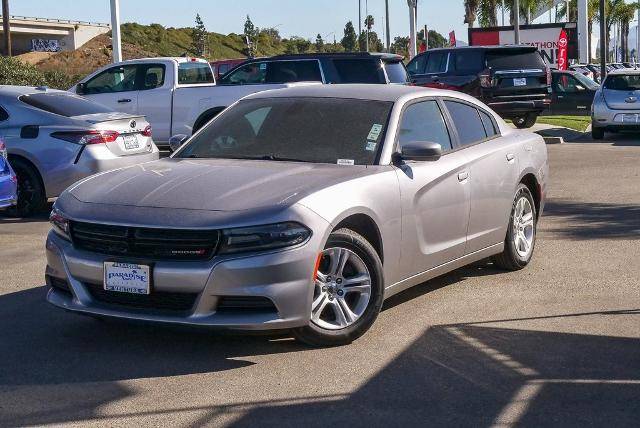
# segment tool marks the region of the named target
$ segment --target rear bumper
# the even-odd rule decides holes
[[[601,102],[593,105],[592,124],[598,128],[603,128],[611,130],[640,130],[640,110],[613,110],[603,103]],[[627,119],[633,118],[634,121],[625,120],[625,115]]]
[[[540,114],[544,109],[548,107],[550,101],[545,99],[535,100],[517,100],[501,101],[493,99],[495,100],[482,100],[491,108],[502,117],[510,119],[529,113],[535,113]]]

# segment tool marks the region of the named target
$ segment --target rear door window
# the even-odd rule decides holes
[[[487,138],[493,137],[498,134],[494,121],[490,115],[486,112],[482,110],[478,109],[482,122],[484,126]]]
[[[385,71],[386,71],[388,79],[390,83],[403,84],[407,83],[408,79],[406,70],[404,66],[401,62],[384,62]]]
[[[214,76],[208,63],[196,62],[183,62],[178,65],[178,84],[209,84],[214,83]]]
[[[414,103],[410,105],[404,110],[400,124],[398,139],[399,149],[404,144],[412,142],[435,142],[442,146],[443,151],[451,150],[452,146],[450,136],[441,111],[436,101],[432,100]]]
[[[477,108],[469,105],[458,102],[446,100],[444,102],[451,116],[454,125],[457,131],[459,139],[459,143],[464,146],[474,144],[487,138],[487,134]]]
[[[485,67],[483,63],[483,52],[480,50],[460,50],[452,54],[450,61],[449,67],[451,71],[457,74],[476,74],[482,71]]]
[[[47,112],[68,117],[90,114],[111,112],[114,111],[102,105],[91,101],[85,98],[68,93],[37,93],[39,94],[22,95],[19,100],[31,106]]]
[[[334,59],[333,62],[339,77],[339,83],[362,83],[373,84],[384,83],[380,68],[380,63],[378,60],[368,59]]]
[[[516,49],[501,49],[503,50],[491,51],[487,51],[486,56],[487,66],[497,70],[526,69],[546,69],[546,65],[538,51],[524,51]]]
[[[425,74],[434,73],[441,73],[445,72],[447,68],[448,54],[447,52],[435,52],[428,55],[427,63],[426,65]]]
[[[320,71],[320,66],[318,60],[305,60],[303,61],[275,61],[267,63],[267,70],[265,79],[266,83],[285,83],[309,81],[322,82],[322,75]]]

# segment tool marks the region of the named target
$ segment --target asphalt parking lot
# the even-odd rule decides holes
[[[503,273],[486,264],[465,268],[419,286],[390,299],[371,331],[351,346],[328,349],[309,349],[284,336],[234,336],[208,332],[96,321],[57,310],[45,303],[43,246],[48,225],[45,217],[24,221],[0,217],[0,426],[59,424],[131,425],[330,426],[430,426],[447,425],[470,426],[632,426],[640,419],[640,141],[637,136],[617,135],[609,142],[550,145],[551,181],[545,215],[541,220],[536,251],[532,264],[521,272]]]

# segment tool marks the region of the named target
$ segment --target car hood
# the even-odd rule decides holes
[[[202,159],[165,159],[99,174],[78,182],[69,189],[69,193],[81,202],[140,207],[185,209],[217,211],[236,211],[260,208],[291,205],[316,190],[355,178],[375,173],[385,167],[347,166],[285,162],[242,160]]]

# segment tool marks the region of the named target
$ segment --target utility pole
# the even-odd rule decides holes
[[[640,8],[638,11],[638,18],[636,32],[636,47],[635,58],[634,63],[636,64],[636,68],[640,57]]]
[[[516,45],[520,44],[520,11],[519,0],[514,0],[514,42]]]
[[[365,20],[367,21],[365,25],[366,29],[366,52],[369,52],[369,23],[368,16],[369,18],[368,9],[368,0],[365,0]]]
[[[604,78],[606,77],[606,64],[608,52],[607,48],[607,44],[605,26],[606,15],[605,14],[605,0],[600,0],[599,9],[600,40],[600,54],[601,82],[604,82]]]
[[[111,0],[111,17],[112,39],[113,59],[113,63],[122,61],[121,43],[120,22],[119,0]]]
[[[390,33],[389,12],[389,0],[385,0],[385,4],[386,22],[385,21],[386,28],[386,47],[388,53],[390,50],[390,43],[391,45],[390,38]]]
[[[589,51],[588,30],[588,7],[587,0],[578,0],[578,18],[577,16],[578,26],[579,58],[580,64],[587,64],[590,62],[591,54]]]
[[[361,0],[358,0],[359,9],[358,16],[358,24],[359,22],[358,31],[358,36],[359,38],[362,32],[362,28],[361,9]]]
[[[2,5],[3,27],[3,32],[5,48],[5,55],[9,57],[12,56],[10,26],[9,1],[10,0],[2,0]]]
[[[428,32],[428,28],[426,24],[424,27],[424,33],[425,45],[425,49],[428,50],[429,48]]]
[[[502,15],[502,26],[505,26],[505,2],[506,1],[502,0],[502,9],[501,7]]]
[[[417,0],[406,0],[409,7],[410,23],[409,49],[409,59],[412,59],[416,54],[416,12]]]

